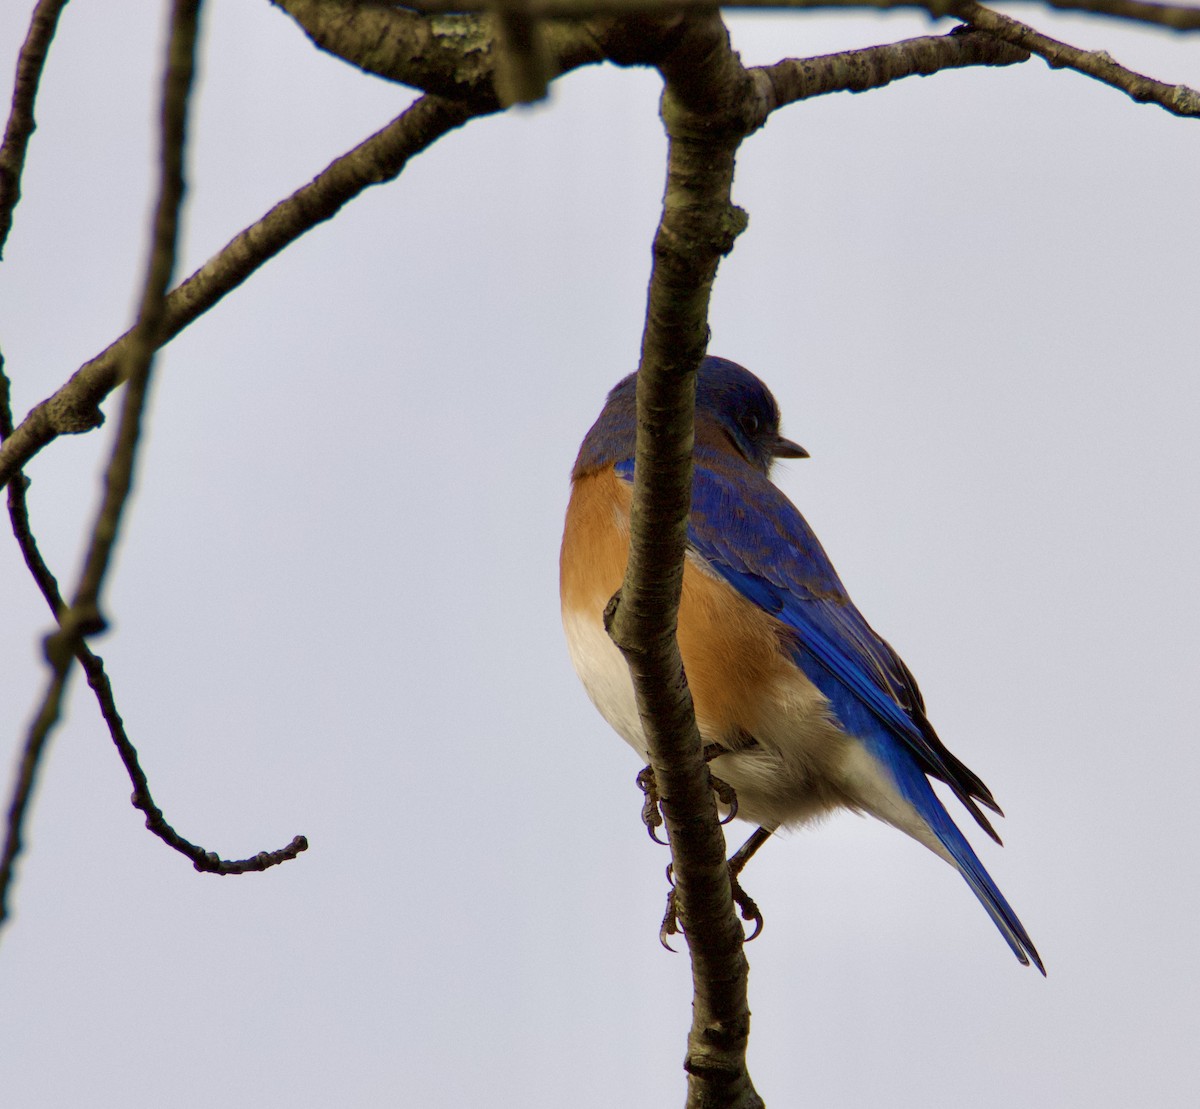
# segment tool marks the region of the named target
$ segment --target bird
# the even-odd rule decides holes
[[[692,491],[677,629],[678,644],[710,770],[736,796],[736,816],[759,827],[730,863],[732,875],[777,829],[800,827],[840,808],[875,817],[921,843],[959,872],[1021,963],[1046,969],[1026,929],[931,786],[930,778],[944,783],[989,837],[1001,841],[983,809],[1004,815],[984,782],[945,747],[929,721],[923,697],[909,668],[859,613],[806,519],[769,477],[775,460],[808,458],[806,450],[780,434],[780,409],[765,383],[731,360],[708,355],[699,365],[696,378]],[[628,556],[636,429],[636,371],[612,388],[574,463],[560,557],[561,612],[570,658],[589,697],[606,721],[649,764],[650,758],[627,665],[605,629],[604,610],[621,586]]]

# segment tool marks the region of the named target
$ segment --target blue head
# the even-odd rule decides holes
[[[776,458],[807,458],[805,449],[779,435],[780,414],[777,403],[765,384],[742,366],[722,358],[710,356],[703,360],[698,370],[696,400],[696,446],[727,452],[731,449],[765,475]],[[585,438],[573,471],[575,477],[632,457],[636,438],[636,373],[628,375],[611,390],[602,413]]]

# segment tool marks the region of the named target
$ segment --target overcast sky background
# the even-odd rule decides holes
[[[235,858],[308,835],[310,852],[264,875],[205,877],[143,830],[123,771],[82,680],[47,758],[0,957],[0,1080],[9,1106],[656,1106],[681,1104],[691,984],[686,958],[658,946],[667,856],[642,830],[635,758],[592,709],[572,673],[559,628],[556,560],[570,464],[610,385],[636,365],[665,155],[654,73],[599,67],[568,75],[545,106],[470,124],[291,248],[169,346],[160,362],[145,454],[106,605],[114,630],[97,643],[158,800],[182,834]],[[777,478],[816,528],[861,609],[912,666],[944,741],[987,781],[1007,813],[1004,850],[973,838],[1046,959],[1048,980],[1019,966],[960,878],[896,831],[846,815],[768,846],[744,878],[767,920],[750,954],[753,1080],[773,1107],[1193,1106],[1196,1095],[1200,585],[1198,125],[1034,60],[1017,68],[946,73],[778,111],[740,155],[734,198],[752,217],[713,294],[711,350],[752,367],[777,393],[787,433],[812,451]],[[44,83],[21,205],[0,272],[0,338],[20,416],[129,325],[151,187],[162,4],[73,2],[65,12]],[[208,3],[181,274],[400,110],[412,94],[322,55],[267,3]],[[102,432],[58,441],[31,464],[30,509],[48,561],[72,583],[115,419]],[[12,542],[0,542],[0,692],[4,786],[44,681],[38,644],[50,621]],[[923,18],[731,18],[743,59],[757,64],[930,33]],[[1200,41],[1020,9],[1037,26],[1168,81],[1200,86]],[[25,21],[10,10],[0,22],[0,68],[9,82]]]

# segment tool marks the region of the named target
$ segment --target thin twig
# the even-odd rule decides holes
[[[75,654],[95,695],[115,746],[133,786],[131,804],[145,814],[147,828],[169,846],[189,858],[197,870],[223,875],[262,870],[295,857],[309,846],[304,836],[295,836],[288,846],[271,852],[262,852],[245,860],[227,860],[179,835],[167,820],[153,798],[136,749],[125,730],[102,659],[91,651],[86,642],[79,641]],[[20,474],[8,487],[9,514],[14,534],[27,566],[57,621],[67,608],[56,579],[41,554],[30,524],[26,494],[27,481]],[[12,432],[9,382],[0,357],[0,439]]]
[[[1137,102],[1156,104],[1175,115],[1187,118],[1200,116],[1200,93],[1182,84],[1172,86],[1145,76],[1120,65],[1106,51],[1085,51],[1044,35],[1027,25],[968,0],[955,0],[949,12],[972,26],[1040,56],[1054,68],[1070,68],[1124,92]]]
[[[896,80],[911,76],[927,76],[948,69],[970,66],[1005,66],[1022,62],[1029,58],[1029,52],[997,39],[989,33],[971,31],[961,27],[948,34],[915,38],[890,44],[804,59],[786,59],[773,65],[751,69],[751,75],[769,81],[770,95],[764,100],[764,110],[768,112],[798,101],[838,91],[860,92],[883,87]]]
[[[11,108],[0,150],[0,259],[12,224],[13,214],[21,196],[20,183],[29,141],[36,128],[34,108],[41,77],[60,14],[68,0],[40,0],[34,10],[28,31],[18,57]]]
[[[47,641],[47,656],[51,669],[48,687],[26,740],[11,803],[4,851],[0,863],[0,924],[8,917],[8,899],[15,862],[21,850],[22,830],[45,745],[59,716],[76,649],[85,635],[104,627],[99,612],[99,598],[131,485],[140,433],[141,417],[148,389],[163,311],[164,296],[174,264],[180,212],[184,188],[183,167],[187,110],[193,75],[200,0],[173,0],[162,97],[160,178],[149,254],[138,317],[122,369],[127,386],[121,421],[106,474],[105,489],[72,605],[60,613],[59,628]]]
[[[161,114],[161,176],[152,229],[151,244],[137,322],[132,330],[119,375],[126,384],[120,423],[105,477],[105,489],[73,600],[49,646],[51,655],[60,647],[73,655],[74,639],[105,628],[99,609],[99,599],[132,485],[155,353],[160,345],[165,296],[175,264],[181,207],[185,189],[184,174],[187,105],[192,83],[200,0],[173,0],[170,38]]]

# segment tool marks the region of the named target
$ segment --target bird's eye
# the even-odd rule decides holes
[[[746,413],[742,418],[740,422],[743,429],[748,436],[753,436],[759,431],[760,423],[758,416],[753,413]]]

